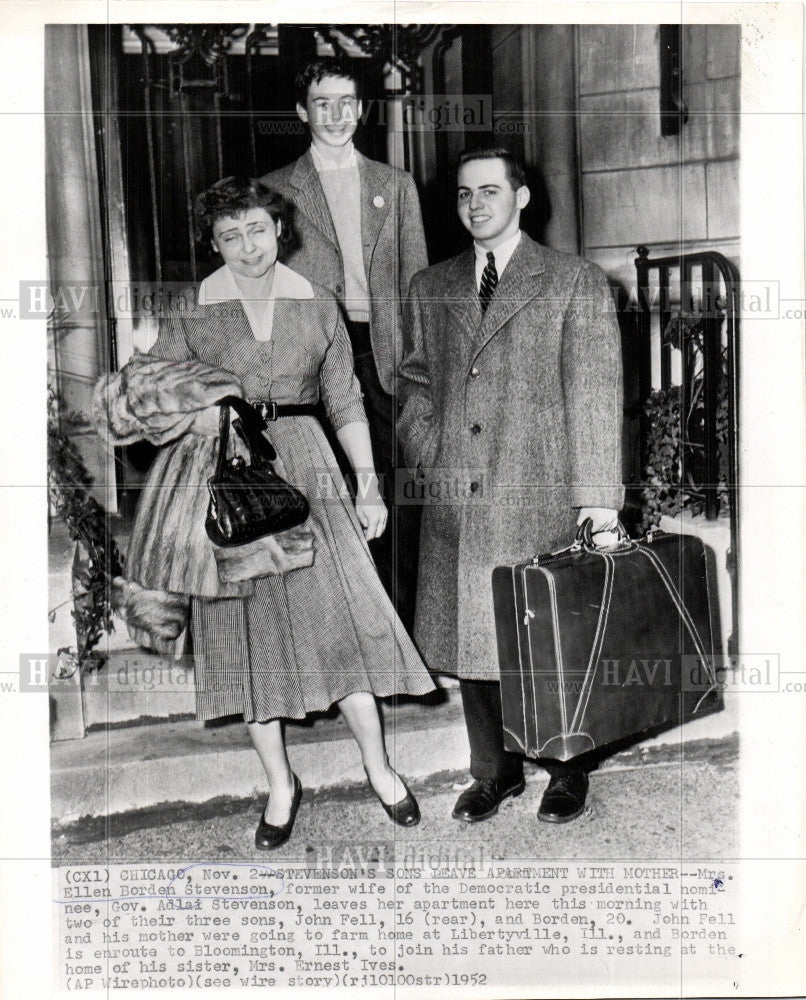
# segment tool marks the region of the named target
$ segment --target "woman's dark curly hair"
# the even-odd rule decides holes
[[[278,241],[280,251],[289,249],[295,242],[289,206],[281,195],[258,180],[242,177],[230,176],[220,180],[197,196],[195,203],[196,234],[198,241],[208,246],[213,236],[213,226],[216,220],[225,217],[236,217],[252,208],[263,208],[275,222],[281,221],[281,231]]]

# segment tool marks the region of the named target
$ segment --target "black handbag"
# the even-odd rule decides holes
[[[309,505],[305,495],[274,472],[272,463],[277,456],[274,448],[262,432],[265,426],[263,419],[249,403],[239,397],[227,396],[217,401],[220,408],[220,426],[217,458],[214,474],[208,481],[210,499],[205,525],[207,535],[214,544],[223,547],[237,546],[302,524],[309,515]],[[240,418],[233,425],[250,452],[250,465],[240,456],[227,458],[230,420],[229,413],[230,406]]]

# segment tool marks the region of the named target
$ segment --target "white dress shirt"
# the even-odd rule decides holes
[[[514,236],[497,247],[493,251],[496,270],[499,281],[520,240],[521,233],[519,229]],[[480,290],[482,273],[488,262],[487,258],[488,250],[474,241],[475,261],[475,274],[477,291]]]

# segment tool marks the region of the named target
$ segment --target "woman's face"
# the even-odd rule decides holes
[[[277,259],[278,243],[281,227],[279,219],[276,223],[264,208],[253,207],[235,217],[225,216],[214,221],[212,229],[212,245],[235,274],[250,278],[261,278],[273,267]]]

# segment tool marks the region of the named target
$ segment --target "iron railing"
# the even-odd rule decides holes
[[[737,610],[736,569],[738,565],[739,471],[739,412],[738,399],[740,287],[739,271],[729,259],[712,250],[650,259],[647,246],[637,247],[638,334],[644,347],[639,373],[639,394],[646,401],[653,389],[665,390],[679,384],[681,425],[680,486],[682,492],[701,500],[706,519],[717,519],[724,498],[730,518],[730,540],[729,567],[733,581],[734,624]],[[718,434],[718,412],[727,410],[727,429]],[[696,412],[693,427],[688,418]],[[677,327],[677,335],[667,335]]]

